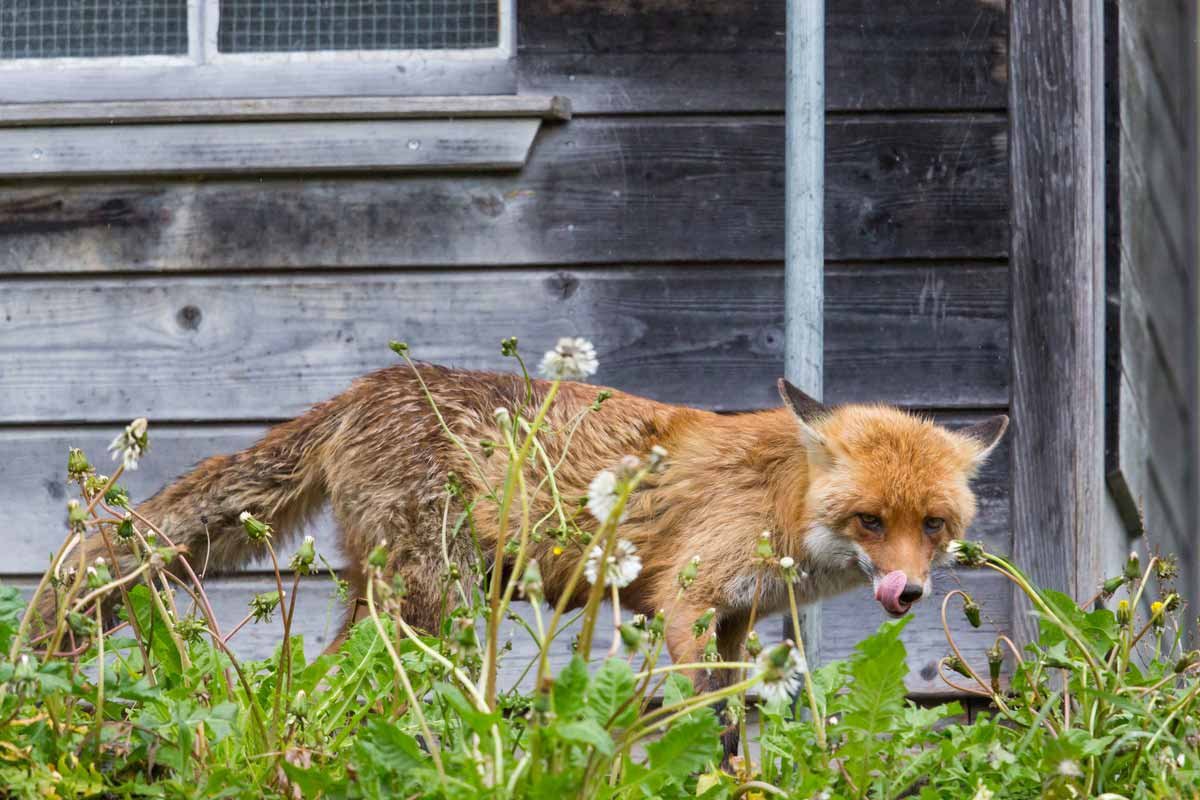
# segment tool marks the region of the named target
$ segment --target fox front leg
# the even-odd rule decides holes
[[[716,646],[722,662],[740,661],[743,646],[749,627],[748,615],[738,614],[715,618],[715,629],[711,626],[697,637],[693,625],[707,613],[708,609],[693,607],[676,611],[666,633],[667,645],[674,664],[698,664],[702,662],[711,637],[716,636]],[[705,669],[698,667],[687,671],[697,693],[719,691],[735,682],[738,671],[724,668]],[[731,757],[737,754],[739,743],[737,723],[730,723],[722,733],[723,757],[722,768],[729,770]],[[727,702],[723,699],[712,707],[723,722]]]

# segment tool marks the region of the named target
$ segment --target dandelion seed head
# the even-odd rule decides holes
[[[559,339],[555,347],[544,354],[539,366],[539,371],[544,377],[552,379],[575,380],[583,379],[595,373],[599,367],[594,345],[588,340],[577,337],[564,337]]]
[[[589,511],[600,523],[606,523],[616,506],[618,499],[618,480],[616,474],[610,470],[603,470],[594,478],[589,486],[587,505]],[[617,522],[624,522],[625,515],[624,510]]]
[[[108,447],[108,451],[112,453],[112,460],[121,461],[125,469],[131,471],[137,469],[139,460],[145,453],[148,447],[147,435],[148,427],[148,421],[144,418],[138,418],[129,424],[122,433],[115,437]]]
[[[641,571],[642,563],[632,542],[622,539],[617,542],[613,555],[609,556],[605,563],[604,578],[607,584],[615,586],[619,589],[624,588],[634,581]],[[585,575],[590,584],[595,584],[600,577],[600,564],[604,556],[604,548],[598,545],[592,548],[585,566]]]
[[[758,685],[759,692],[764,701],[768,703],[777,700],[787,701],[801,690],[803,675],[807,670],[807,666],[798,649],[788,643],[762,652],[756,660],[756,675],[762,676],[762,680]],[[786,655],[780,652],[781,647],[787,647]]]

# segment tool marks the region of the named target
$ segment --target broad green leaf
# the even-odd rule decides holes
[[[617,727],[624,727],[633,721],[637,710],[634,703],[630,701],[636,688],[632,668],[625,661],[618,659],[608,659],[592,679],[587,695],[587,704],[590,717],[601,726],[606,728],[610,723]],[[619,709],[621,713],[613,720]]]
[[[556,732],[562,739],[572,743],[591,746],[605,756],[612,756],[614,745],[612,739],[605,729],[592,719],[583,719],[578,721],[562,723],[556,726]]]
[[[568,664],[556,678],[553,689],[553,697],[555,712],[562,718],[572,717],[584,708],[585,695],[588,685],[588,672],[586,664],[581,656],[575,655]]]

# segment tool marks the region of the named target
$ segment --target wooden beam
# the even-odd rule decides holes
[[[1012,316],[1013,509],[1014,559],[1038,584],[1080,596],[1089,595],[1099,579],[1095,536],[1099,536],[1105,488],[1103,456],[1104,240],[1104,202],[1103,25],[1101,0],[1068,0],[1056,3],[1010,3],[1010,131]],[[1019,601],[1012,614],[1018,633],[1028,640],[1037,629]]]
[[[51,102],[202,99],[207,98],[365,96],[422,96],[511,94],[517,92],[514,60],[501,58],[441,58],[401,57],[390,59],[307,61],[284,63],[148,65],[133,63],[117,66],[46,65],[9,67],[0,72],[0,105]]]
[[[532,117],[548,120],[568,120],[572,114],[570,100],[560,96],[516,95],[489,95],[482,96],[394,97],[358,96],[309,98],[162,100],[0,104],[0,127],[154,123],[398,119],[460,119]]]
[[[520,119],[326,121],[237,123],[214,125],[205,123],[6,128],[0,127],[0,178],[229,174],[436,171],[513,171],[524,166],[541,121],[536,118]]]

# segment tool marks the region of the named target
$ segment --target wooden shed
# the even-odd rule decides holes
[[[600,349],[599,382],[656,398],[732,412],[772,406],[783,362],[785,3],[770,0],[444,0],[370,3],[154,0],[121,10],[121,0],[13,0],[0,9],[0,507],[0,579],[31,583],[63,535],[66,448],[80,445],[97,460],[118,428],[139,415],[152,419],[152,453],[127,485],[142,498],[204,456],[243,448],[266,428],[394,360],[386,341],[404,338],[421,358],[464,367],[506,368],[497,343],[510,335],[536,353],[564,334],[588,335]],[[1197,190],[1195,2],[1168,1],[826,0],[824,399],[891,402],[956,425],[1010,412],[1014,430],[977,481],[981,512],[972,535],[1016,558],[1040,580],[1085,598],[1133,545],[1181,554],[1189,598],[1196,598]],[[960,634],[969,658],[1028,621],[1006,585],[988,574],[951,572],[937,579],[937,597],[962,584],[984,604],[986,625]],[[907,632],[914,694],[945,694],[934,666],[945,650],[936,601],[921,604]],[[824,607],[823,657],[843,655],[884,617],[868,596],[844,596]],[[255,570],[210,581],[222,615],[235,620],[265,578]],[[325,583],[305,595],[308,642],[328,637],[332,612]],[[274,628],[251,642],[270,647]]]

